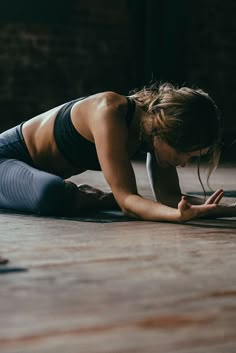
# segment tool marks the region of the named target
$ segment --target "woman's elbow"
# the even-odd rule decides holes
[[[121,204],[123,205],[120,205],[121,210],[124,215],[129,217],[139,219],[140,217],[139,215],[135,213],[133,209],[132,210],[129,204],[129,202],[125,202],[123,203]]]
[[[132,218],[140,219],[140,217],[136,214],[130,210],[125,208],[121,208],[122,213],[126,216]]]

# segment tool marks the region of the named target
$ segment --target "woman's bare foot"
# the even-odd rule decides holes
[[[77,185],[75,203],[75,210],[79,212],[97,209],[97,210],[112,209],[119,209],[119,207],[112,193],[106,193],[101,190],[89,185],[85,184],[79,184],[81,185]],[[75,184],[69,181],[66,181],[67,184]]]
[[[91,203],[88,208],[102,209],[119,209],[119,207],[112,193],[110,192],[103,192],[103,191],[92,186],[87,184],[81,184],[77,186],[79,190],[80,191],[84,193],[88,198],[87,200],[90,204],[89,200],[89,196],[90,198]]]

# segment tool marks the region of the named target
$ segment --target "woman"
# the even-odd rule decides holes
[[[205,92],[184,87],[178,89],[167,83],[159,86],[154,85],[126,97],[113,92],[104,92],[69,102],[35,117],[5,132],[0,135],[0,208],[12,209],[44,215],[66,215],[75,216],[84,210],[94,208],[98,209],[118,207],[127,215],[147,221],[186,221],[193,218],[202,217],[236,216],[236,208],[232,206],[220,206],[219,202],[223,195],[223,191],[218,189],[203,205],[200,199],[181,195],[176,167],[180,166],[184,167],[191,158],[209,154],[213,155],[213,164],[217,165],[217,148],[220,138],[220,121],[215,103]],[[157,201],[148,200],[138,194],[134,172],[130,161],[133,155],[140,150],[147,152],[147,164],[151,185]],[[105,178],[113,193],[107,194],[88,186],[77,186],[66,179],[87,170],[102,170]]]

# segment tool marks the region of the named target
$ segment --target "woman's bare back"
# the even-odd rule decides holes
[[[79,173],[80,171],[74,168],[63,156],[58,149],[56,143],[54,136],[54,124],[56,116],[58,112],[63,105],[61,105],[52,109],[33,118],[29,120],[23,124],[22,131],[26,145],[28,149],[32,159],[36,167],[37,168],[66,178],[76,173]]]
[[[23,124],[22,131],[25,141],[27,147],[34,163],[37,168],[60,176],[66,178],[76,174],[79,174],[85,170],[84,168],[79,168],[75,167],[62,155],[57,146],[54,135],[54,124],[57,114],[64,104],[62,104],[27,121]],[[72,122],[75,127],[82,136],[91,142],[94,142],[90,126],[93,116],[95,108],[100,104],[102,105],[105,97],[106,104],[118,104],[114,102],[107,103],[109,94],[105,93],[100,93],[75,103],[71,111],[71,116]],[[126,114],[126,101],[125,97],[117,95],[119,109],[124,109],[123,114]],[[76,119],[79,115],[80,119]]]

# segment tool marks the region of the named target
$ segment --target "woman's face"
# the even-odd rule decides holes
[[[155,136],[153,141],[153,145],[154,151],[157,161],[160,166],[164,168],[169,167],[176,167],[178,166],[185,167],[186,165],[190,160],[190,159],[194,157],[198,157],[205,154],[209,151],[209,148],[204,148],[204,149],[191,152],[179,152],[165,142],[159,138]]]

